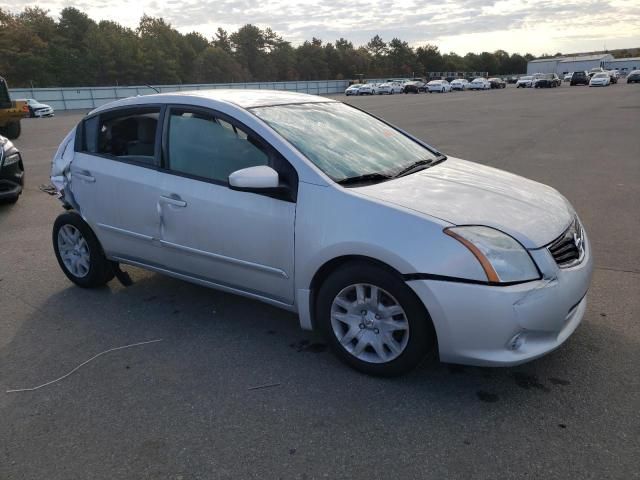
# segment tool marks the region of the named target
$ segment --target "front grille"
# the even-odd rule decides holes
[[[551,245],[547,248],[560,268],[567,268],[575,265],[581,262],[584,256],[584,232],[577,218],[576,217],[570,226],[560,237],[550,244]]]

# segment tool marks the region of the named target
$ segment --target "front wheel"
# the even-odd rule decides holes
[[[429,314],[420,300],[401,278],[384,268],[376,265],[360,262],[352,262],[330,275],[319,289],[316,304],[316,321],[331,347],[340,359],[355,369],[368,374],[384,376],[396,376],[406,373],[414,368],[429,354],[435,351],[435,335]]]
[[[81,216],[73,212],[67,212],[58,216],[54,224],[52,235],[53,246],[56,257],[61,268],[67,277],[74,283],[83,288],[94,288],[104,285],[114,277],[114,273],[110,263],[107,259],[97,238],[91,229]]]

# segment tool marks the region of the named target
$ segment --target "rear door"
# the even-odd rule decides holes
[[[293,304],[295,198],[297,187],[297,175],[292,166],[269,145],[248,129],[229,117],[206,109],[176,106],[167,110],[165,125],[164,148],[166,160],[160,196],[161,228],[161,243],[166,253],[165,258],[172,270],[210,281],[225,287],[251,293],[287,304]],[[233,171],[259,165],[268,165],[277,170],[282,181],[290,185],[291,196],[268,195],[234,190],[228,187],[228,177]]]
[[[161,131],[159,127],[162,107],[152,106],[135,108],[117,109],[101,113],[85,119],[80,126],[76,140],[74,160],[71,164],[71,191],[82,215],[95,232],[108,256],[155,264],[162,262],[159,241],[158,203],[160,176],[158,171]]]

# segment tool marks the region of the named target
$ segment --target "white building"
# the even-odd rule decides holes
[[[527,67],[527,74],[542,73],[556,73],[560,75],[576,71],[588,71],[593,68],[602,67],[606,64],[614,60],[612,54],[597,54],[591,55],[568,56],[533,60],[528,62]]]
[[[617,69],[622,74],[620,75],[626,76],[630,72],[634,70],[640,70],[640,57],[636,57],[632,58],[623,58],[610,60],[605,63],[605,68],[610,70]]]
[[[527,74],[529,75],[537,73],[556,73],[558,62],[565,57],[556,57],[554,58],[537,59],[529,61],[527,65]]]
[[[561,60],[558,64],[556,73],[559,75],[563,75],[567,73],[578,71],[588,71],[594,68],[603,67],[608,62],[615,59],[611,54],[597,54],[595,55],[591,55],[567,57]]]

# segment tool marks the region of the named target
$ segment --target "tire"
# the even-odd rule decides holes
[[[347,264],[330,275],[320,287],[316,299],[315,317],[317,325],[336,355],[349,366],[366,374],[381,376],[397,376],[412,371],[427,355],[435,353],[436,336],[429,314],[420,300],[398,275],[381,266],[361,261],[355,261]],[[377,287],[379,292],[378,302],[370,301],[374,297],[372,286]],[[391,307],[400,312],[387,314],[387,320],[382,312]],[[359,289],[366,303],[359,304],[356,293]],[[338,315],[348,321],[339,320]],[[389,325],[394,326],[385,332]],[[384,318],[379,319],[376,313]]]
[[[11,140],[19,138],[21,131],[21,124],[19,120],[18,121],[10,122],[5,125],[5,127],[0,128],[0,133],[6,137]]]
[[[14,204],[19,200],[20,194],[19,194],[12,197],[6,198],[2,200],[0,200],[0,204],[4,203],[5,204]]]
[[[91,229],[78,213],[72,212],[67,212],[58,216],[53,224],[52,239],[54,251],[59,264],[68,279],[77,285],[84,288],[96,288],[104,285],[114,277],[114,273],[110,263],[107,259],[97,238]],[[62,254],[72,255],[71,259],[63,259]],[[73,263],[75,263],[76,272],[71,270]]]

